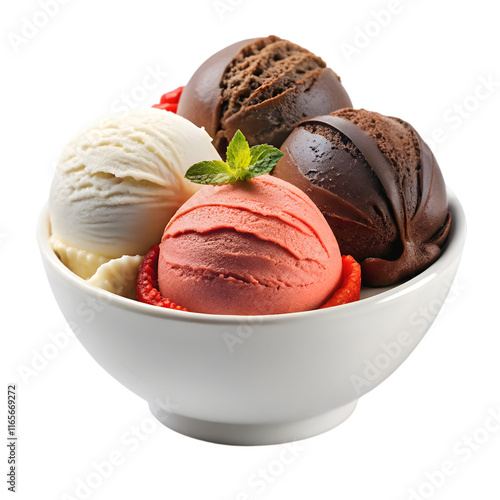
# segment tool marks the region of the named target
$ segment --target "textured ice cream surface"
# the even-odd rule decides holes
[[[52,248],[64,265],[73,271],[73,272],[93,285],[118,295],[130,298],[135,298],[135,291],[134,291],[138,268],[143,259],[143,255],[125,255],[116,259],[112,259],[94,254],[86,251],[71,247],[67,245],[51,235],[49,240]]]
[[[68,246],[68,245],[57,238],[53,235],[51,235],[49,240],[52,248],[64,265],[70,269],[79,276],[84,279],[88,279],[93,276],[100,266],[110,261],[110,258],[95,254],[91,252]]]
[[[322,305],[339,285],[341,278],[341,256],[333,233],[314,203],[300,190],[284,181],[265,175],[241,182],[204,187],[182,206],[169,223],[162,238],[158,269],[160,293],[193,312],[252,315],[286,313],[313,309]]]
[[[412,126],[400,119],[365,110],[342,109],[328,115],[316,117],[300,122],[281,148],[285,154],[272,173],[298,186],[311,197],[321,210],[336,236],[342,253],[352,255],[361,265],[364,285],[385,286],[410,278],[430,265],[440,254],[450,226],[445,184],[437,162],[431,151]]]
[[[144,257],[140,255],[131,256],[127,254],[122,257],[108,261],[100,266],[87,282],[99,288],[124,297],[135,299],[135,286],[137,278],[138,269]]]
[[[279,147],[297,122],[307,117],[329,113],[337,109],[352,105],[338,75],[331,70],[320,57],[292,42],[273,36],[244,40],[231,45],[216,53],[201,65],[184,88],[177,112],[199,126],[203,126],[214,139],[214,144],[220,154],[224,156],[228,143],[239,128],[251,145],[265,143]]]
[[[91,272],[90,267],[102,264],[101,260],[118,258],[124,255],[144,255],[151,246],[159,241],[166,225],[175,211],[200,187],[184,179],[185,171],[197,161],[220,159],[207,133],[180,116],[157,109],[144,109],[109,118],[78,135],[65,149],[56,168],[49,199],[49,211],[53,239],[60,247],[67,246],[72,254],[65,263],[76,272],[82,266],[78,258],[84,259],[85,277]]]

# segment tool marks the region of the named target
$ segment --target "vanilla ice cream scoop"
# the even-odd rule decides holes
[[[184,179],[185,172],[193,164],[203,160],[220,160],[219,156],[212,144],[210,136],[202,129],[176,114],[156,109],[143,109],[103,120],[96,126],[82,133],[67,145],[57,166],[50,193],[49,208],[53,244],[64,263],[78,274],[84,269],[83,278],[91,277],[99,266],[108,261],[126,255],[142,255],[154,244],[160,241],[164,228],[177,209],[200,187]]]

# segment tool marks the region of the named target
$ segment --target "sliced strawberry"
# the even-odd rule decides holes
[[[136,285],[136,293],[138,301],[165,308],[187,311],[188,310],[176,304],[169,299],[162,297],[158,289],[158,262],[160,249],[159,245],[154,245],[146,254],[141,265],[139,267]]]
[[[169,111],[177,114],[178,103],[184,87],[182,86],[174,90],[166,93],[162,95],[161,99],[159,104],[155,104],[151,107],[158,109]]]
[[[164,103],[162,104],[156,104],[152,106],[154,108],[169,111],[175,113],[177,112],[178,105],[175,103]]]
[[[170,103],[171,104],[176,104],[180,101],[180,97],[184,88],[185,87],[181,86],[176,89],[167,93],[163,94],[160,100],[160,104]]]
[[[360,296],[361,282],[361,267],[352,256],[348,255],[349,256],[342,256],[342,282],[340,287],[336,290],[332,296],[321,308],[326,308],[349,303],[359,300]]]

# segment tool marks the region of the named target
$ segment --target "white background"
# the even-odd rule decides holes
[[[18,499],[203,498],[207,500],[328,498],[386,500],[500,498],[500,424],[491,426],[491,415],[500,413],[500,383],[498,301],[493,285],[497,279],[497,214],[499,170],[500,29],[490,0],[467,2],[424,0],[305,1],[235,0],[171,1],[47,0],[48,15],[42,10],[43,0],[3,2],[0,15],[2,76],[0,83],[1,157],[0,210],[2,401],[6,401],[7,383],[18,384]],[[152,421],[145,403],[110,377],[69,333],[46,280],[35,240],[35,221],[46,200],[55,164],[65,143],[77,132],[115,110],[153,104],[165,92],[185,83],[196,67],[212,53],[237,40],[271,34],[287,38],[317,53],[338,73],[356,106],[403,118],[431,141],[447,183],[461,199],[468,218],[468,239],[458,276],[447,303],[424,340],[396,373],[360,401],[353,415],[335,430],[297,443],[291,463],[282,464],[284,446],[234,447],[209,444],[182,436]],[[158,77],[155,88],[144,90],[143,79],[153,70]],[[0,436],[6,436],[6,403],[2,403],[2,412]],[[111,457],[118,458],[112,470],[95,470]],[[7,471],[7,448],[2,444],[1,470]],[[2,472],[2,497],[8,486]],[[91,490],[77,486],[90,481]],[[270,478],[256,482],[258,475]]]

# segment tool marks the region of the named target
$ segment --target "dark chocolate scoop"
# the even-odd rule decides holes
[[[300,46],[274,36],[244,40],[231,45],[213,55],[199,67],[183,90],[177,112],[197,125],[206,129],[219,153],[224,158],[228,143],[238,129],[242,131],[251,146],[264,143],[279,147],[289,134],[296,123],[308,117],[328,113],[344,107],[351,106],[351,102],[338,77],[325,63],[322,59]]]
[[[361,264],[363,284],[370,286],[387,286],[415,276],[437,259],[449,231],[450,224],[445,185],[440,169],[431,151],[412,127],[404,121],[364,110],[345,109],[331,114],[302,121],[284,143],[281,148],[285,155],[274,169],[273,174],[296,185],[307,193],[318,206],[329,223],[338,241],[342,254],[350,254]]]

